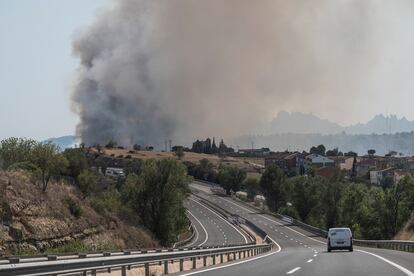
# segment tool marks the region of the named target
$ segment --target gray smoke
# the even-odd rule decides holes
[[[128,146],[137,143],[161,146],[166,138],[178,143],[187,143],[196,137],[213,136],[225,137],[261,131],[265,123],[280,110],[316,111],[321,117],[359,115],[362,107],[354,104],[357,98],[376,97],[385,75],[389,73],[385,68],[395,69],[395,63],[386,60],[394,46],[384,42],[387,34],[393,33],[400,23],[388,24],[395,19],[386,17],[389,13],[412,9],[413,5],[409,0],[394,1],[328,0],[256,0],[118,0],[108,10],[99,14],[94,23],[76,36],[74,43],[74,52],[81,62],[76,76],[73,98],[75,111],[80,117],[78,132],[87,144],[104,143],[111,139]]]

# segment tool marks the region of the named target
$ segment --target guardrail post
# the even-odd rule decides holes
[[[122,266],[121,271],[121,276],[126,276],[126,267],[124,266]]]
[[[96,270],[94,270],[96,269],[92,270],[91,274],[92,276],[96,276],[97,274],[96,275]]]
[[[223,254],[220,254],[220,263],[223,263],[224,259],[223,261],[224,257],[223,259]]]
[[[180,259],[179,261],[180,271],[183,271],[184,269],[184,265],[183,267],[184,261],[184,259]]]
[[[168,268],[168,261],[164,261],[164,274],[168,274],[169,273]]]
[[[216,263],[216,255],[212,255],[212,262],[214,266]]]
[[[20,258],[18,257],[13,257],[8,259],[10,264],[15,264],[20,262]]]
[[[149,265],[149,263],[145,263],[144,267],[145,265],[145,276],[150,276]]]
[[[198,258],[194,257],[192,259],[192,269],[196,269],[196,265],[197,259]]]
[[[241,259],[241,251],[239,251],[238,254],[239,255],[238,258]]]
[[[203,266],[206,267],[207,265],[207,256],[204,256],[203,259]]]
[[[55,255],[48,255],[47,257],[48,261],[56,261],[57,260],[57,256]]]

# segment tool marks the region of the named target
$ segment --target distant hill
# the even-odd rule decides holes
[[[50,138],[42,142],[47,143],[52,143],[57,145],[63,150],[67,148],[71,148],[75,146],[76,144],[80,144],[80,142],[81,142],[79,137],[72,135],[69,135],[65,136],[53,138]]]
[[[307,114],[299,112],[294,112],[290,113],[282,110],[271,123],[268,132],[270,134],[292,133],[309,134],[311,133],[316,134],[336,134],[344,132],[348,134],[393,134],[403,132],[409,132],[414,131],[414,121],[409,121],[404,117],[399,119],[396,115],[385,116],[381,114],[376,116],[366,123],[360,123],[349,126],[342,126],[334,122],[322,119],[312,114]]]
[[[241,136],[228,141],[233,145],[236,145],[240,148],[249,148],[253,140],[255,148],[268,147],[273,151],[296,150],[301,151],[305,150],[308,151],[313,146],[323,144],[328,149],[332,149],[338,147],[340,151],[344,152],[353,151],[362,154],[366,154],[369,149],[375,149],[378,155],[384,155],[391,150],[411,156],[414,155],[414,131],[394,134],[367,134],[355,135],[342,133],[325,135],[319,134],[300,134],[290,133],[266,135],[246,136]]]

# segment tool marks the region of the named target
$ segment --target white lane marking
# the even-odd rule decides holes
[[[230,226],[241,235],[244,239],[246,244],[248,243],[248,241],[245,235],[244,235],[233,225],[219,215],[214,211],[205,205],[200,202],[198,202],[190,198],[189,199],[194,201],[195,202],[199,204],[214,214]]]
[[[284,226],[290,230],[300,235],[305,237],[322,244],[326,244],[325,243],[307,236],[306,235],[295,230],[274,220],[262,215],[258,215],[268,220],[278,224]],[[251,210],[248,210],[248,209],[227,199],[222,198],[225,200],[230,203],[235,205],[242,209],[246,209],[244,210],[251,212]]]
[[[199,219],[194,216],[191,212],[187,210],[190,215],[193,216],[193,217],[201,226],[206,235],[206,237],[204,241],[200,244],[198,245],[200,246],[206,243],[208,239],[208,233],[205,228],[204,226]]]
[[[371,255],[380,259],[385,262],[386,262],[391,265],[395,267],[404,273],[409,276],[414,276],[414,273],[404,267],[389,260],[376,254],[366,251],[357,249],[356,251],[357,251]]]
[[[273,255],[280,252],[282,249],[282,247],[272,239],[273,238],[267,237],[278,246],[278,250],[270,252],[270,253],[252,258],[247,259],[239,262],[231,263],[226,265],[215,267],[208,268],[204,270],[186,273],[187,274],[182,274],[182,276],[192,275],[196,274],[200,274],[206,272],[220,269],[237,265],[253,261]]]
[[[196,234],[196,238],[189,244],[186,246],[190,246],[192,245],[196,242],[197,242],[199,238],[199,234],[197,229],[198,228],[194,226],[194,229]],[[188,213],[192,216],[195,217],[191,214],[189,213],[191,212],[187,210],[187,214]]]
[[[313,259],[310,259],[306,262],[309,263],[313,261]]]
[[[292,274],[297,271],[301,269],[301,267],[297,267],[293,269],[286,273],[287,274]]]
[[[313,257],[317,257],[317,254],[314,254]]]

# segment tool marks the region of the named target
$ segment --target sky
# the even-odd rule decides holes
[[[197,87],[199,74],[191,65],[202,72],[209,61],[214,65],[234,56],[228,67],[220,68],[206,85],[218,91],[234,88],[239,83],[238,74],[255,74],[254,69],[266,69],[268,73],[261,77],[261,99],[252,91],[257,81],[247,77],[246,93],[253,93],[246,98],[248,104],[253,98],[257,107],[266,106],[269,119],[281,110],[309,112],[344,125],[367,121],[379,113],[392,114],[414,120],[414,77],[414,2],[410,0],[369,0],[305,1],[287,2],[274,0],[269,2],[273,10],[240,1],[246,4],[245,8],[218,1],[215,5],[200,1],[191,6],[185,1],[168,2],[169,8],[164,10],[165,20],[158,19],[162,37],[148,37],[154,41],[171,41],[175,47],[164,55],[174,58],[177,53],[187,59],[175,76],[165,65],[162,72],[168,88],[170,78],[178,78],[194,74],[194,86],[188,86],[186,78],[176,86],[178,92],[183,87]],[[71,109],[71,94],[73,90],[73,78],[79,65],[79,58],[72,55],[72,47],[75,35],[97,20],[96,15],[101,10],[112,5],[110,0],[0,0],[0,139],[11,136],[35,138],[41,140],[48,138],[74,134],[79,118]],[[197,51],[189,53],[182,43],[181,36],[195,44],[203,44],[204,34],[199,34],[198,29],[209,32],[212,36],[210,49],[217,61],[207,56],[203,61]],[[246,63],[241,60],[252,47],[259,49],[244,71],[234,71],[234,67],[243,68]],[[238,52],[226,47],[233,42],[232,34],[243,47]],[[258,45],[249,44],[250,34],[257,35]],[[173,41],[168,35],[175,32],[182,32]],[[82,37],[86,47],[83,51],[87,53],[89,38]],[[209,10],[216,19],[212,23],[210,14],[205,15],[205,10]],[[233,15],[229,25],[223,14]],[[226,84],[228,72],[235,82]],[[214,117],[214,112],[210,112],[212,123],[222,116]],[[127,32],[120,45],[131,38]],[[216,29],[220,29],[220,39],[215,39]],[[216,85],[223,75],[225,79],[220,87]],[[247,14],[257,13],[246,22]],[[267,39],[274,30],[275,40]],[[107,22],[119,23],[116,17]],[[273,55],[271,46],[279,50]],[[102,12],[99,21],[105,23]],[[126,25],[119,24],[121,32]],[[273,57],[275,63],[266,63]],[[194,111],[195,115],[200,107],[196,106]],[[131,3],[144,1],[124,1]],[[204,24],[191,24],[196,21]],[[109,15],[115,17],[118,12]],[[179,2],[184,5],[173,5]]]
[[[74,134],[78,118],[71,110],[70,91],[70,80],[78,65],[78,61],[72,56],[72,38],[76,31],[91,23],[100,9],[111,4],[109,0],[26,0],[0,0],[0,96],[0,139],[11,136],[32,138],[42,140],[47,138]]]

